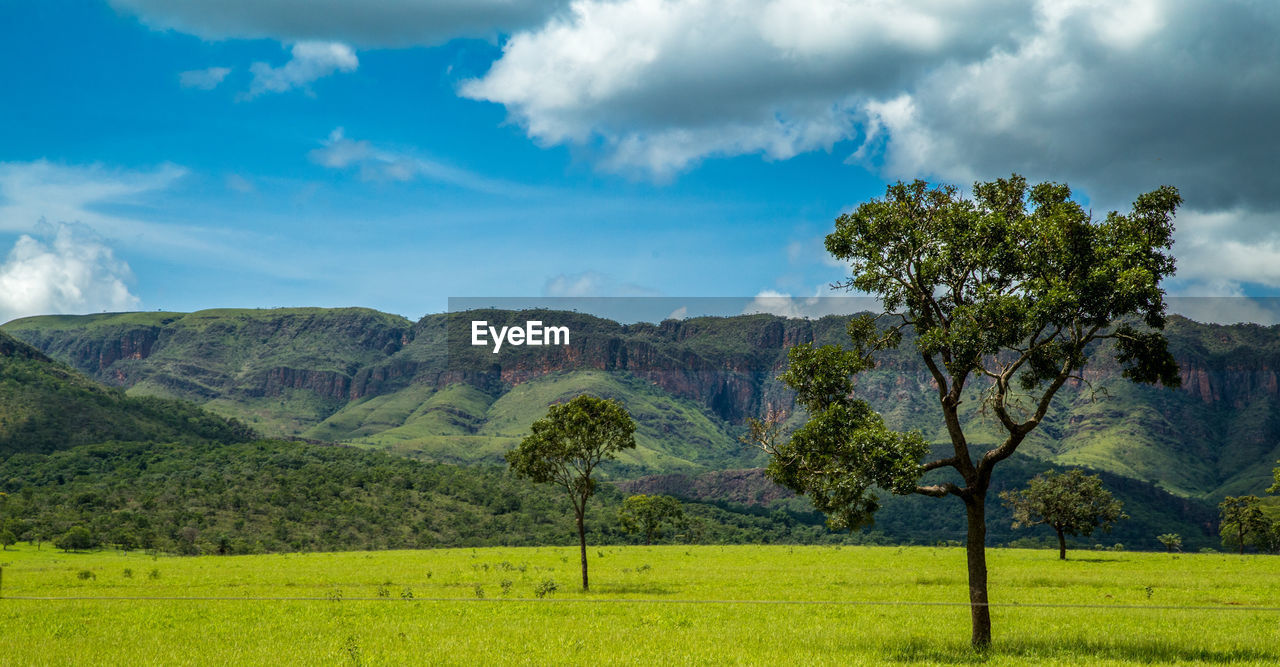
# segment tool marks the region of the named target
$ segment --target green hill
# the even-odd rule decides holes
[[[758,465],[760,460],[735,442],[745,418],[760,414],[765,404],[790,405],[790,393],[775,380],[784,367],[787,348],[801,342],[842,343],[845,317],[800,320],[764,315],[691,319],[626,325],[580,313],[488,310],[430,315],[416,322],[366,309],[281,309],[38,317],[9,322],[2,329],[101,381],[127,389],[128,394],[182,397],[269,434],[342,442],[433,460],[464,463],[497,462],[548,403],[584,390],[622,398],[640,422],[640,448],[611,471],[620,477],[675,472],[690,474]],[[1088,382],[1064,387],[1048,417],[1020,450],[1048,463],[1086,466],[1157,485],[1178,495],[1215,499],[1227,494],[1258,493],[1269,484],[1280,447],[1280,327],[1204,325],[1174,316],[1166,332],[1182,370],[1183,386],[1176,390],[1133,385],[1100,353],[1084,373]],[[857,391],[896,428],[919,429],[937,443],[946,440],[929,375],[914,356],[909,338],[900,349],[884,354],[877,369],[857,378]],[[574,343],[566,348],[506,348],[501,355],[456,344],[473,318],[499,326],[536,318],[570,326]],[[998,431],[981,412],[977,386],[965,402],[964,424],[975,445],[993,444]]]
[[[569,503],[559,489],[518,479],[497,467],[467,467],[428,463],[349,447],[278,441],[259,441],[244,443],[108,443],[80,446],[48,454],[18,454],[0,460],[0,527],[27,541],[49,541],[76,526],[85,526],[100,544],[187,554],[479,546],[570,544],[576,537]],[[681,531],[681,539],[716,543],[845,541],[845,537],[815,526],[692,501],[684,507],[691,524]],[[640,538],[622,532],[616,516],[624,495],[610,485],[602,485],[587,514],[591,543],[633,543]]]
[[[304,437],[377,448],[409,456],[460,463],[501,464],[503,454],[514,447],[527,433],[528,425],[545,414],[547,406],[586,393],[622,401],[637,423],[637,449],[621,453],[618,462],[609,466],[611,473],[624,476],[656,471],[695,471],[741,466],[759,462],[762,457],[738,443],[730,426],[692,401],[668,394],[634,377],[600,371],[581,371],[548,375],[515,386],[496,397],[467,384],[451,384],[439,389],[416,383],[396,392],[354,401],[318,425],[304,432]]]
[[[122,390],[103,387],[64,365],[53,361],[35,349],[0,331],[0,457],[21,453],[44,453],[107,440],[127,441],[192,440],[220,442],[241,442],[253,437],[252,431],[240,424],[211,414],[185,402],[149,397],[129,397]]]

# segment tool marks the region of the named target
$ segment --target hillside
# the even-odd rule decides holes
[[[252,438],[252,431],[240,424],[211,414],[185,402],[149,397],[130,397],[120,390],[104,387],[10,336],[0,331],[0,457],[23,453],[44,453],[107,440],[121,441],[192,440],[218,442],[240,442]]]
[[[1154,485],[1101,471],[1104,486],[1121,502],[1129,518],[1119,521],[1110,533],[1096,532],[1091,536],[1069,538],[1072,543],[1085,548],[1098,544],[1109,546],[1119,543],[1131,548],[1155,550],[1162,548],[1155,536],[1166,533],[1180,533],[1188,552],[1205,547],[1220,548],[1216,507],[1206,501],[1176,496]],[[769,480],[760,469],[717,471],[694,476],[676,473],[619,482],[624,493],[668,494],[687,501],[705,502],[736,511],[754,511],[772,516],[781,511],[794,520],[816,525],[824,520],[807,502]],[[920,496],[896,496],[880,492],[881,509],[875,514],[875,523],[867,532],[867,539],[897,544],[928,543],[945,540],[963,542],[966,534],[965,516],[958,498],[937,499]],[[997,499],[1000,491],[1025,487],[1028,481],[1047,467],[1043,461],[1024,455],[1016,455],[1004,463],[992,485],[988,506],[988,539],[992,544],[1057,545],[1052,530],[1042,525],[1028,529],[1012,529],[1012,513]]]
[[[431,464],[354,448],[279,441],[259,441],[235,444],[181,443],[112,443],[85,445],[48,454],[23,454],[0,459],[0,511],[0,530],[9,529],[22,540],[49,541],[77,525],[86,526],[100,543],[186,554],[479,546],[569,544],[574,538],[572,513],[560,490],[514,478],[499,468]],[[683,538],[722,543],[765,541],[841,541],[845,538],[811,526],[695,502],[685,506],[695,532]],[[616,515],[623,494],[606,484],[589,507],[588,524],[593,543],[630,543],[638,539],[621,531]]]
[[[765,315],[692,319],[625,325],[579,313],[491,311],[430,315],[417,322],[364,309],[287,309],[150,313],[26,318],[5,324],[4,330],[103,382],[126,388],[130,395],[180,396],[266,432],[381,448],[426,459],[467,463],[497,461],[548,403],[585,389],[624,399],[639,421],[641,447],[613,470],[623,476],[676,472],[691,474],[759,465],[759,459],[735,443],[743,421],[767,404],[789,405],[789,393],[773,379],[784,368],[786,349],[799,342],[842,343],[845,318],[798,320]],[[1063,388],[1049,417],[1020,450],[1048,463],[1086,466],[1157,485],[1179,495],[1208,498],[1259,491],[1268,484],[1280,450],[1280,327],[1204,325],[1174,316],[1167,331],[1182,372],[1183,386],[1177,390],[1131,385],[1102,354],[1085,372],[1090,384]],[[927,371],[913,358],[909,339],[901,349],[883,355],[879,368],[858,378],[857,390],[896,428],[918,428],[937,443],[945,439]],[[473,318],[499,325],[537,318],[565,324],[576,333],[570,347],[511,348],[498,355],[456,344]],[[976,388],[963,418],[978,447],[994,443],[995,430],[980,412]]]

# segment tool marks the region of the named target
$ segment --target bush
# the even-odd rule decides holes
[[[74,526],[55,541],[55,546],[65,551],[74,551],[91,549],[96,545],[96,541],[88,529],[83,526]]]
[[[554,593],[558,590],[558,586],[553,579],[547,579],[543,581],[536,587],[534,592],[536,597],[541,598]]]

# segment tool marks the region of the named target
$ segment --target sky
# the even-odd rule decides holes
[[[49,0],[0,6],[0,321],[33,314],[227,307],[364,306],[417,318],[461,297],[742,297],[794,312],[847,274],[821,248],[834,218],[901,179],[921,178],[960,185],[1021,173],[1030,179],[1064,182],[1096,213],[1127,208],[1138,194],[1167,183],[1178,187],[1186,200],[1176,219],[1177,276],[1165,284],[1173,296],[1235,297],[1230,314],[1200,312],[1202,319],[1280,321],[1278,302],[1280,286],[1280,3],[1257,0],[925,0],[891,3],[880,0]]]

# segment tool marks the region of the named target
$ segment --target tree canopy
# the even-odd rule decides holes
[[[1271,521],[1262,511],[1260,498],[1253,496],[1229,497],[1220,502],[1220,532],[1224,545],[1238,547],[1239,553],[1243,553],[1246,546],[1254,546],[1262,550],[1270,550],[1274,529]]]
[[[619,521],[627,532],[644,535],[646,545],[651,543],[662,536],[663,524],[678,525],[685,519],[680,501],[671,496],[638,494],[626,498],[618,512]]]
[[[797,402],[809,412],[809,421],[775,450],[769,473],[782,484],[807,495],[839,525],[862,525],[876,507],[871,487],[936,497],[955,496],[964,502],[969,527],[967,540],[974,646],[990,644],[985,555],[985,499],[995,465],[1009,457],[1046,416],[1056,392],[1069,381],[1085,382],[1082,371],[1103,342],[1131,381],[1178,386],[1178,370],[1162,331],[1167,319],[1161,281],[1174,272],[1172,217],[1182,197],[1169,185],[1138,196],[1128,214],[1110,212],[1100,221],[1073,199],[1068,185],[1048,182],[1031,185],[1017,176],[974,184],[970,198],[953,186],[917,181],[890,185],[884,195],[838,217],[824,244],[830,255],[850,265],[851,276],[838,286],[880,298],[885,315],[855,317],[847,326],[851,347],[798,345],[789,352],[790,366],[782,378],[797,394]],[[936,389],[952,451],[926,463],[927,446],[918,434],[893,433],[865,405],[852,398],[852,375],[874,367],[876,353],[899,345],[909,333]],[[973,448],[958,419],[961,402],[977,399],[1004,433],[990,448]]]
[[[612,399],[605,399],[583,394],[565,403],[550,405],[546,416],[531,424],[531,434],[522,440],[517,448],[507,453],[506,458],[513,472],[539,483],[551,483],[564,489],[571,499],[576,518],[581,552],[583,590],[589,589],[584,520],[587,502],[597,489],[593,473],[602,461],[614,458],[619,451],[635,448],[635,423],[622,405]]]
[[[1054,529],[1058,538],[1061,560],[1066,558],[1065,535],[1085,536],[1100,528],[1107,532],[1115,522],[1126,517],[1122,510],[1122,503],[1114,498],[1110,492],[1103,488],[1101,479],[1095,475],[1087,475],[1081,470],[1075,469],[1063,474],[1051,470],[1034,477],[1025,489],[1001,492],[1000,496],[1013,511],[1013,528],[1046,525]]]

